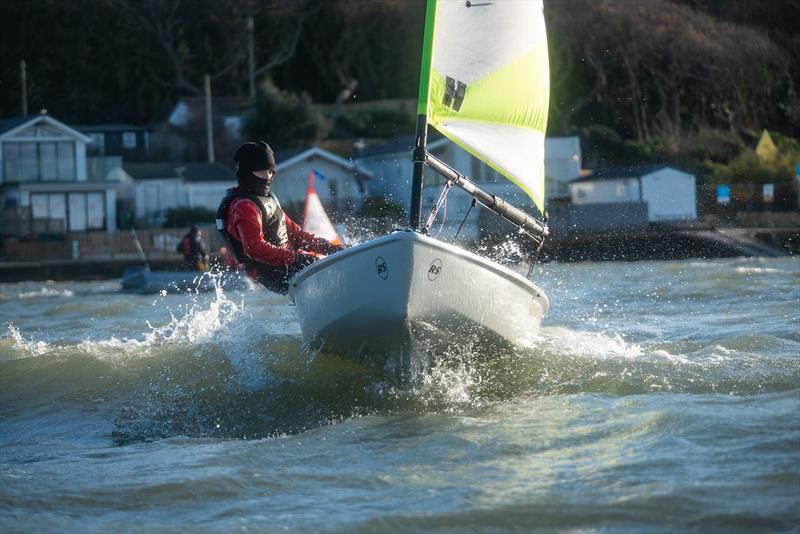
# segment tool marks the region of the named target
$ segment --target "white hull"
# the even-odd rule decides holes
[[[319,340],[352,353],[378,359],[383,355],[398,359],[403,368],[413,364],[409,358],[420,338],[431,334],[446,338],[454,333],[470,333],[520,346],[529,346],[536,338],[541,320],[548,310],[549,304],[544,292],[521,275],[475,254],[415,232],[399,231],[338,253],[307,268],[291,280],[290,293],[296,304],[298,318],[305,341]]]

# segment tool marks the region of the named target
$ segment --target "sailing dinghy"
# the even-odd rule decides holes
[[[420,226],[423,173],[425,166],[446,178],[446,190],[455,185],[468,192],[476,202],[507,220],[533,240],[537,254],[548,231],[545,223],[476,186],[470,179],[428,153],[426,149],[428,124],[520,187],[544,213],[544,141],[549,95],[548,57],[542,1],[428,1],[421,68],[409,229],[400,230],[334,254],[301,271],[289,284],[304,339],[320,341],[359,356],[375,359],[401,371],[432,363],[418,360],[416,349],[430,335],[444,337],[469,332],[526,347],[536,339],[540,322],[550,306],[544,291],[521,274],[483,257],[426,235],[439,207],[438,202],[424,226]]]

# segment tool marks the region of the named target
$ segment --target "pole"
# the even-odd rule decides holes
[[[248,50],[249,85],[249,94],[251,99],[255,99],[256,94],[255,75],[255,64],[254,41],[254,20],[251,14],[247,18],[247,28]]]
[[[213,127],[212,112],[211,89],[211,80],[210,75],[206,74],[205,79],[206,112],[207,145],[208,163],[214,163],[214,146]]]
[[[423,173],[424,172],[427,140],[427,116],[423,114],[417,116],[416,126],[415,147],[413,154],[412,192],[410,210],[410,228],[416,231],[419,227],[422,205]]]
[[[423,174],[426,157],[428,115],[428,103],[430,88],[430,79],[432,67],[432,56],[437,7],[437,0],[428,0],[426,7],[426,13],[420,71],[420,83],[418,97],[415,142],[413,157],[412,189],[410,211],[410,226],[413,231],[419,229],[422,200]]]
[[[22,116],[27,116],[28,112],[27,91],[27,73],[26,64],[25,60],[21,60],[20,64],[21,74],[21,96]]]
[[[525,231],[530,235],[535,237],[548,236],[549,232],[547,226],[541,223],[526,213],[496,196],[482,190],[468,179],[436,158],[428,154],[425,163],[434,171],[440,174],[467,192],[476,200],[487,208]]]

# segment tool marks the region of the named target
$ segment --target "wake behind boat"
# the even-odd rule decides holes
[[[421,67],[409,230],[392,233],[336,254],[304,270],[291,281],[290,290],[304,337],[339,347],[402,371],[431,363],[415,349],[431,336],[461,345],[465,334],[475,333],[515,345],[528,345],[536,338],[540,322],[550,305],[543,291],[528,279],[490,260],[426,235],[453,185],[465,190],[476,202],[512,223],[533,240],[537,256],[548,230],[545,223],[476,186],[469,178],[426,152],[428,124],[521,188],[544,214],[544,140],[549,97],[548,55],[542,1],[471,3],[428,0]],[[425,166],[447,179],[445,186],[425,225],[420,227],[423,173]]]

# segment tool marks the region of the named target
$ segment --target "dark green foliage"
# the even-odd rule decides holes
[[[167,211],[164,227],[172,228],[177,227],[187,227],[196,224],[201,224],[214,223],[216,213],[206,208],[198,207],[181,207],[179,208],[172,208]]]
[[[788,182],[794,180],[795,165],[800,163],[800,142],[795,139],[775,134],[776,141],[777,155],[770,160],[762,161],[754,150],[748,148],[743,150],[726,164],[721,164],[710,161],[705,162],[706,173],[709,182],[716,184],[723,183],[731,184],[742,183],[765,183]]]
[[[281,147],[294,147],[316,142],[322,135],[325,125],[324,116],[313,107],[310,97],[306,93],[296,94],[278,89],[271,81],[267,80],[261,85],[255,109],[245,125],[245,132],[248,138],[264,139],[274,146]]]

